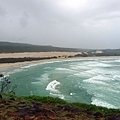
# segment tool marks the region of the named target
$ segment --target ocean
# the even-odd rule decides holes
[[[14,91],[16,91],[16,95],[21,96],[35,95],[42,96],[47,96],[58,97],[65,100],[69,102],[80,102],[90,104],[96,104],[94,105],[110,108],[120,109],[120,59],[118,58],[87,58],[85,59],[78,59],[58,61],[45,62],[33,64],[29,64],[22,66],[10,68],[6,70],[2,71],[3,74],[10,77],[12,83],[18,85],[17,89]]]

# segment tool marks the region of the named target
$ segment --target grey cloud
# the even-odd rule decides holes
[[[5,16],[7,13],[6,9],[5,11],[0,5],[0,14],[1,16]]]
[[[23,28],[27,26],[28,22],[29,16],[25,11],[20,19],[20,23]]]
[[[120,25],[120,18],[119,20],[120,14],[120,1],[118,0],[98,0],[100,1],[92,0],[86,0],[86,3],[83,8],[82,6],[77,8],[78,9],[70,8],[66,8],[70,6],[67,6],[63,7],[58,4],[62,1],[64,3],[65,1],[69,2],[69,0],[19,0],[21,1],[15,0],[3,0],[5,1],[0,0],[1,4],[0,9],[0,17],[3,17],[0,20],[0,40],[3,41],[26,42],[43,45],[50,45],[66,47],[70,47],[91,48],[119,48],[120,43],[119,39],[120,39],[119,31]],[[80,2],[79,0],[73,0],[73,4],[76,1]]]

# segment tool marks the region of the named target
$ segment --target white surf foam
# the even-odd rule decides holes
[[[31,82],[31,84],[40,85],[42,85],[41,81],[37,81],[35,82]]]
[[[110,108],[114,108],[117,109],[117,107],[113,105],[108,103],[105,101],[100,100],[96,99],[94,99],[91,104],[104,107]]]
[[[4,75],[4,77],[0,77],[0,81],[4,81],[5,77]]]
[[[2,81],[3,83],[6,79],[7,77],[8,79],[9,75],[5,75],[2,77],[0,77],[0,81],[2,85]]]
[[[75,73],[74,76],[83,77],[87,78],[86,77],[88,78],[91,77],[95,76],[91,74],[87,74],[86,72],[81,72],[79,73]]]
[[[56,68],[55,70],[67,71],[71,70],[70,69],[66,68]]]
[[[31,64],[24,66],[20,67],[23,68],[28,68],[39,65],[49,64],[50,63],[60,62],[62,61],[51,61],[49,62],[42,62],[35,64]]]
[[[87,66],[94,67],[110,67],[111,65],[110,64],[100,63],[93,63],[95,64],[90,64]]]
[[[55,93],[60,93],[60,91],[55,88],[59,85],[60,85],[60,82],[59,82],[55,80],[54,80],[48,84],[46,88],[46,90],[50,90],[48,91]]]
[[[75,93],[70,92],[69,95],[71,96],[75,95]]]
[[[29,66],[25,66],[21,67],[22,69],[29,68],[30,68],[30,64]]]
[[[89,69],[89,70],[78,72],[80,73],[75,73],[74,75],[82,77],[93,77],[97,75],[97,74],[103,72],[99,69]]]
[[[115,80],[120,80],[120,75],[114,75],[113,78]]]
[[[38,84],[41,85],[45,83],[45,82],[49,80],[49,76],[46,72],[45,74],[42,74],[41,77],[37,78],[34,78],[37,80],[30,83],[34,84]]]
[[[49,77],[48,73],[44,73],[46,74],[42,74],[40,79],[42,80],[46,80],[45,81],[49,79]]]
[[[103,72],[103,70],[98,68],[93,68],[95,69],[90,69],[84,72],[87,74],[93,74],[91,75],[102,74]]]
[[[60,94],[50,93],[51,95],[61,98],[61,99],[65,99],[65,96],[62,94]]]
[[[85,71],[83,71],[87,74],[101,75],[112,75],[112,76],[116,74],[118,74],[119,76],[120,72],[118,70],[114,70],[114,71],[110,69],[107,69],[107,70],[103,68],[97,67],[95,68],[91,68]]]
[[[109,85],[105,82],[112,80],[108,77],[105,77],[101,75],[97,75],[99,76],[95,76],[91,78],[84,80],[82,81],[90,83],[98,84]]]
[[[39,65],[37,64],[32,64],[24,66],[20,67],[23,69],[28,68]]]
[[[84,79],[85,82],[97,84],[107,85],[107,83],[100,81],[96,81],[94,80],[90,81],[92,80],[87,80],[85,81]]]
[[[113,61],[115,62],[120,62],[120,59],[116,59],[116,60]]]
[[[120,91],[116,90],[113,88],[108,88],[105,90],[109,92],[107,93],[113,93],[111,94],[115,93],[118,93],[119,95]]]
[[[33,91],[30,91],[30,95],[32,96],[33,95]]]
[[[50,69],[52,67],[46,67],[43,69]]]
[[[85,70],[89,69],[89,67],[81,65],[70,65],[70,69],[75,70]]]
[[[15,69],[13,70],[12,70],[8,72],[4,73],[7,75],[13,74],[16,73],[23,71],[23,69]]]
[[[50,64],[53,63],[62,62],[64,61],[50,61],[46,62],[42,62],[37,65],[49,64],[50,62]]]
[[[67,72],[72,72],[72,73],[76,71],[66,68],[55,68],[56,71],[60,71]]]

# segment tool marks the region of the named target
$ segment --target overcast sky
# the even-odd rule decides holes
[[[64,47],[87,48],[97,48],[101,49],[106,48],[120,48],[120,0],[0,0],[0,41],[7,41],[16,42],[29,43],[43,45],[50,45]]]

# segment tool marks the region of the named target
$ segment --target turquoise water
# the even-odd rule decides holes
[[[16,95],[32,95],[47,96],[58,97],[65,100],[69,102],[80,102],[93,104],[110,108],[120,108],[120,59],[116,58],[107,59],[107,58],[102,59],[97,59],[78,60],[60,61],[42,63],[32,64],[13,68],[2,72],[6,75],[10,75],[9,76],[13,82],[13,83],[18,85],[18,87],[16,90]]]

